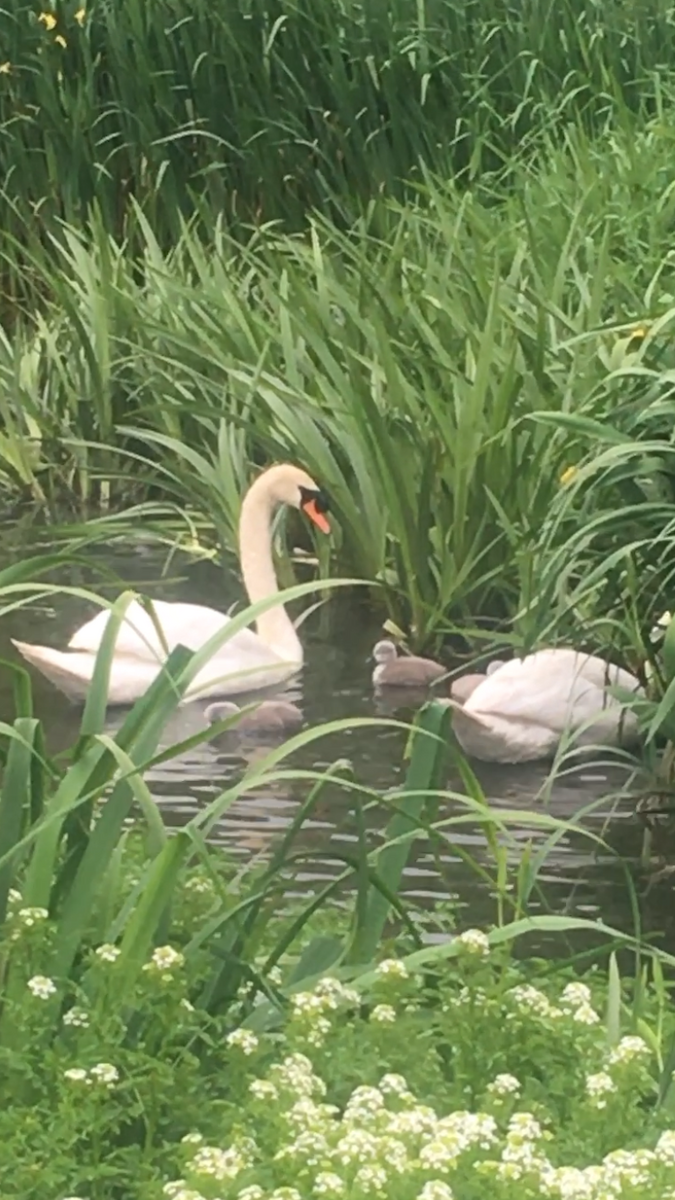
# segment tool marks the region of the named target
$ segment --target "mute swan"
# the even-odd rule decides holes
[[[303,511],[324,534],[330,531],[327,499],[308,474],[291,464],[273,465],[256,479],[243,499],[239,525],[239,550],[243,578],[251,604],[278,592],[272,557],[271,524],[274,509],[283,503]],[[303,664],[303,650],[292,622],[281,603],[257,618],[257,633],[245,628],[224,644],[193,680],[186,696],[222,696],[279,684],[297,672]],[[137,601],[130,603],[119,631],[111,667],[108,704],[130,704],[140,697],[157,676],[166,656],[151,617]],[[84,701],[93,673],[96,655],[110,614],[104,609],[74,633],[65,651],[13,641],[23,657],[73,700]],[[227,615],[202,605],[157,601],[153,606],[169,651],[181,644],[194,651],[199,649],[231,620]]]
[[[625,745],[638,740],[637,715],[608,692],[609,687],[619,687],[640,696],[645,695],[637,678],[627,671],[594,656],[566,648],[544,649],[503,664],[478,685],[463,705],[452,699],[442,701],[454,709],[453,728],[465,753],[484,761],[515,763],[545,759],[554,754],[564,734],[577,734],[572,743],[576,748],[594,745]]]
[[[427,658],[412,656],[398,657],[397,648],[391,640],[381,640],[374,646],[373,655],[376,665],[372,675],[373,684],[378,688],[386,686],[399,687],[425,687],[446,674],[447,670],[444,666]]]
[[[268,700],[260,702],[255,709],[248,712],[244,712],[238,722],[225,732],[263,735],[278,733],[300,727],[304,719],[302,711],[291,702],[282,700]],[[211,724],[242,712],[239,706],[233,702],[226,701],[213,703],[207,707],[204,714],[207,720]]]

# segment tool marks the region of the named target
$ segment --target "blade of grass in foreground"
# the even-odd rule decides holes
[[[433,702],[423,709],[411,734],[412,745],[409,768],[402,791],[396,798],[398,810],[386,829],[387,843],[377,856],[376,864],[378,874],[387,890],[393,894],[398,894],[402,878],[415,838],[416,830],[426,802],[426,793],[439,791],[443,786],[448,759],[449,708]],[[357,928],[349,956],[351,963],[367,963],[373,960],[378,949],[390,910],[390,905],[384,893],[372,887],[361,927]]]

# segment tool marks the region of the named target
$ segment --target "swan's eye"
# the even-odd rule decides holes
[[[314,490],[300,486],[300,508],[325,534],[331,530],[325,515],[330,509],[328,498],[320,489]]]
[[[328,498],[324,492],[319,489],[314,490],[301,486],[299,487],[301,498],[300,507],[304,509],[310,502],[313,502],[317,512],[322,513],[326,513],[330,511],[330,504]]]

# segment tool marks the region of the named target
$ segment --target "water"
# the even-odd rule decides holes
[[[502,841],[516,863],[526,842],[539,849],[550,832],[527,820],[531,809],[564,820],[595,804],[582,823],[585,829],[606,839],[607,847],[595,846],[582,831],[567,831],[547,856],[539,878],[543,894],[532,910],[573,913],[631,931],[635,928],[625,870],[635,870],[644,832],[629,792],[634,775],[628,767],[608,761],[584,764],[550,783],[547,765],[504,766],[473,764],[490,807],[499,815],[516,812]],[[373,697],[368,656],[381,631],[379,622],[363,608],[334,599],[302,627],[307,662],[301,678],[283,693],[302,706],[308,725],[389,714]],[[440,900],[454,904],[462,924],[482,925],[495,919],[493,890],[463,858],[468,855],[494,876],[494,863],[481,827],[473,820],[451,828],[452,842],[436,857],[420,842],[406,875],[404,894],[431,909]],[[207,742],[150,771],[146,779],[170,826],[179,827],[265,758],[270,746],[243,739]],[[214,825],[210,835],[238,859],[267,852],[296,813],[310,786],[304,781],[285,779],[253,783]],[[353,724],[304,748],[286,765],[321,771],[339,759],[348,759],[358,784],[384,793],[401,781],[405,734],[390,728],[360,728]],[[240,584],[209,564],[181,564],[182,578],[162,579],[163,560],[157,552],[142,548],[131,551],[107,551],[103,563],[131,586],[138,586],[154,599],[191,600],[226,611],[233,602],[243,600]],[[300,837],[308,859],[298,878],[298,887],[312,887],[335,876],[344,866],[337,855],[353,853],[356,841],[353,795],[335,783],[326,787]],[[93,610],[75,596],[57,596],[30,609],[7,614],[0,623],[0,656],[14,658],[10,637],[62,647]],[[52,751],[67,748],[76,738],[81,713],[35,673],[34,694],[37,715],[43,719]],[[674,941],[668,887],[653,890],[642,903],[643,927],[665,933],[667,946]],[[163,743],[170,746],[206,727],[203,702],[181,707],[163,734]],[[82,567],[63,571],[58,582],[101,590],[100,577]],[[454,774],[447,785],[459,794],[438,817],[458,818],[466,814],[459,775]],[[375,846],[387,818],[382,805],[366,813],[369,843]],[[0,672],[0,720],[12,720],[10,676]],[[125,713],[111,710],[107,728],[116,730]],[[399,709],[394,715],[406,720],[410,713]]]

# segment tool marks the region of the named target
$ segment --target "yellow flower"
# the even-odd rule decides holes
[[[44,24],[47,31],[51,31],[57,26],[57,20],[54,14],[50,12],[41,12],[38,18],[38,21]]]
[[[85,7],[82,7],[74,13],[74,18],[77,23],[83,27],[86,17]]]
[[[10,61],[5,61],[7,62],[0,63],[0,74],[4,74],[6,75],[10,74],[12,69]]]
[[[644,339],[648,334],[650,330],[649,326],[645,324],[639,324],[633,329],[629,335],[630,341]]]
[[[67,45],[66,39],[62,35],[58,34],[54,37],[55,44],[56,44],[65,49]]]
[[[578,468],[573,465],[567,467],[560,476],[560,485],[565,486],[568,484],[574,479],[578,472]]]

